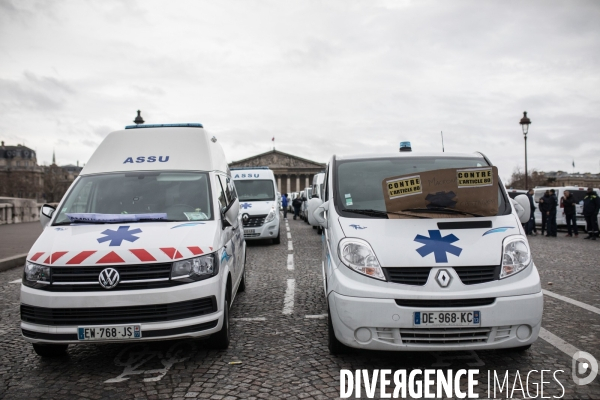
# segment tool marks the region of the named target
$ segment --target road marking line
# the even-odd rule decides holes
[[[597,314],[600,314],[600,309],[579,301],[572,299],[568,297],[557,294],[547,290],[543,290],[544,294],[558,299],[566,302],[580,307]]]
[[[555,347],[567,355],[571,358],[573,358],[574,354],[580,350],[577,348],[559,337],[548,331],[542,327],[540,329],[539,336],[547,342]],[[596,373],[599,371],[595,371]]]
[[[287,239],[291,239],[291,233],[289,232],[287,232]]]
[[[296,279],[288,279],[287,282],[287,287],[284,298],[284,305],[282,313],[286,315],[288,315],[292,314],[294,305],[295,280]]]
[[[287,226],[286,224],[286,229],[289,233],[290,229],[288,225]]]
[[[256,317],[254,318],[232,318],[232,320],[237,321],[247,322],[258,321],[266,321],[266,318],[264,317]]]
[[[22,283],[22,279],[18,279],[10,282],[8,283],[16,283],[14,284],[18,283]]]
[[[293,245],[291,240],[289,241],[288,242],[288,249],[289,251],[293,251]]]
[[[293,254],[288,254],[287,263],[287,269],[291,271],[292,270],[294,270],[294,265]]]
[[[328,317],[328,314],[322,314],[318,315],[305,315],[305,319],[324,319]]]

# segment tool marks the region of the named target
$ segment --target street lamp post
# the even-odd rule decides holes
[[[522,130],[524,135],[525,147],[525,190],[528,190],[528,180],[527,159],[527,135],[529,127],[530,123],[531,125],[531,120],[527,117],[527,113],[525,110],[523,113],[523,117],[520,121],[520,125],[522,126]]]

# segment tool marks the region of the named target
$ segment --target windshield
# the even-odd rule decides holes
[[[392,158],[383,158],[336,161],[335,187],[335,205],[340,215],[353,218],[381,217],[386,218],[386,207],[382,185],[383,180],[390,177],[443,169],[456,168],[484,167],[489,165],[483,157],[458,158],[454,157],[394,157]],[[499,184],[498,193],[499,214],[505,214],[510,212]],[[375,212],[356,214],[351,210],[369,210]],[[376,214],[381,211],[382,216]]]
[[[66,224],[72,222],[68,215],[79,214],[122,215],[133,214],[137,215],[139,220],[144,220],[143,216],[147,214],[155,219],[158,214],[160,220],[180,221],[213,219],[209,178],[208,173],[192,172],[134,172],[130,173],[115,173],[80,177],[70,192],[53,225]],[[101,216],[95,216],[99,221]]]
[[[275,200],[275,192],[274,185],[272,180],[235,180],[234,182],[238,195],[239,201],[260,201]]]

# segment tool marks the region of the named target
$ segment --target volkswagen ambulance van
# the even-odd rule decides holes
[[[404,152],[385,155],[334,156],[327,165],[323,200],[314,212],[315,219],[324,229],[322,261],[323,286],[328,306],[329,348],[332,354],[344,352],[348,347],[366,349],[396,351],[432,351],[498,349],[512,348],[525,351],[537,338],[542,322],[543,300],[539,276],[521,223],[529,218],[529,201],[525,195],[511,201],[491,163],[483,154],[419,154]]]
[[[279,201],[277,197],[277,186],[274,174],[268,167],[254,167],[252,168],[232,168],[231,171],[239,198],[240,204],[244,234],[245,240],[258,240],[271,239],[274,244],[280,244],[280,222]]]
[[[201,124],[172,124],[168,125],[138,125],[110,133],[99,146],[56,208],[46,205],[42,207],[43,232],[28,253],[21,286],[21,327],[23,336],[40,356],[56,356],[65,352],[69,344],[119,342],[133,342],[210,336],[215,347],[226,348],[229,343],[229,309],[237,294],[245,289],[245,244],[239,216],[239,203],[221,145],[204,130]]]

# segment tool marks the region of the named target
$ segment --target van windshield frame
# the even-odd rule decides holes
[[[67,225],[72,222],[66,214],[137,215],[140,222],[172,222],[205,221],[214,220],[212,186],[209,173],[200,171],[133,171],[131,172],[115,172],[80,176],[75,182],[57,211],[57,215],[52,225]],[[143,219],[144,214],[154,215],[152,219]],[[155,218],[162,213],[166,218]],[[121,222],[98,222],[102,223],[123,223]]]
[[[352,218],[388,218],[383,198],[383,190],[378,188],[382,181],[388,177],[448,168],[466,168],[480,166],[492,166],[489,160],[483,156],[463,157],[464,158],[453,157],[446,157],[442,156],[436,157],[383,157],[365,158],[342,160],[333,159],[333,169],[335,172],[333,178],[333,200],[336,211],[341,217]],[[365,168],[370,163],[377,163],[380,162],[389,162],[408,165],[412,164],[411,169],[400,169],[390,171],[374,178],[370,178],[369,182],[376,182],[377,190],[381,191],[381,205],[376,210],[371,207],[364,207],[366,212],[357,213],[344,206],[345,194],[340,192],[340,169],[344,164],[353,163],[365,163]],[[508,196],[504,190],[502,182],[499,177],[498,186],[498,212],[495,216],[507,215],[512,212]],[[427,164],[433,164],[431,160],[441,162],[433,168],[426,167]],[[465,215],[465,218],[470,218],[474,216]],[[418,165],[420,161],[423,165]],[[354,208],[364,208],[359,206]]]

